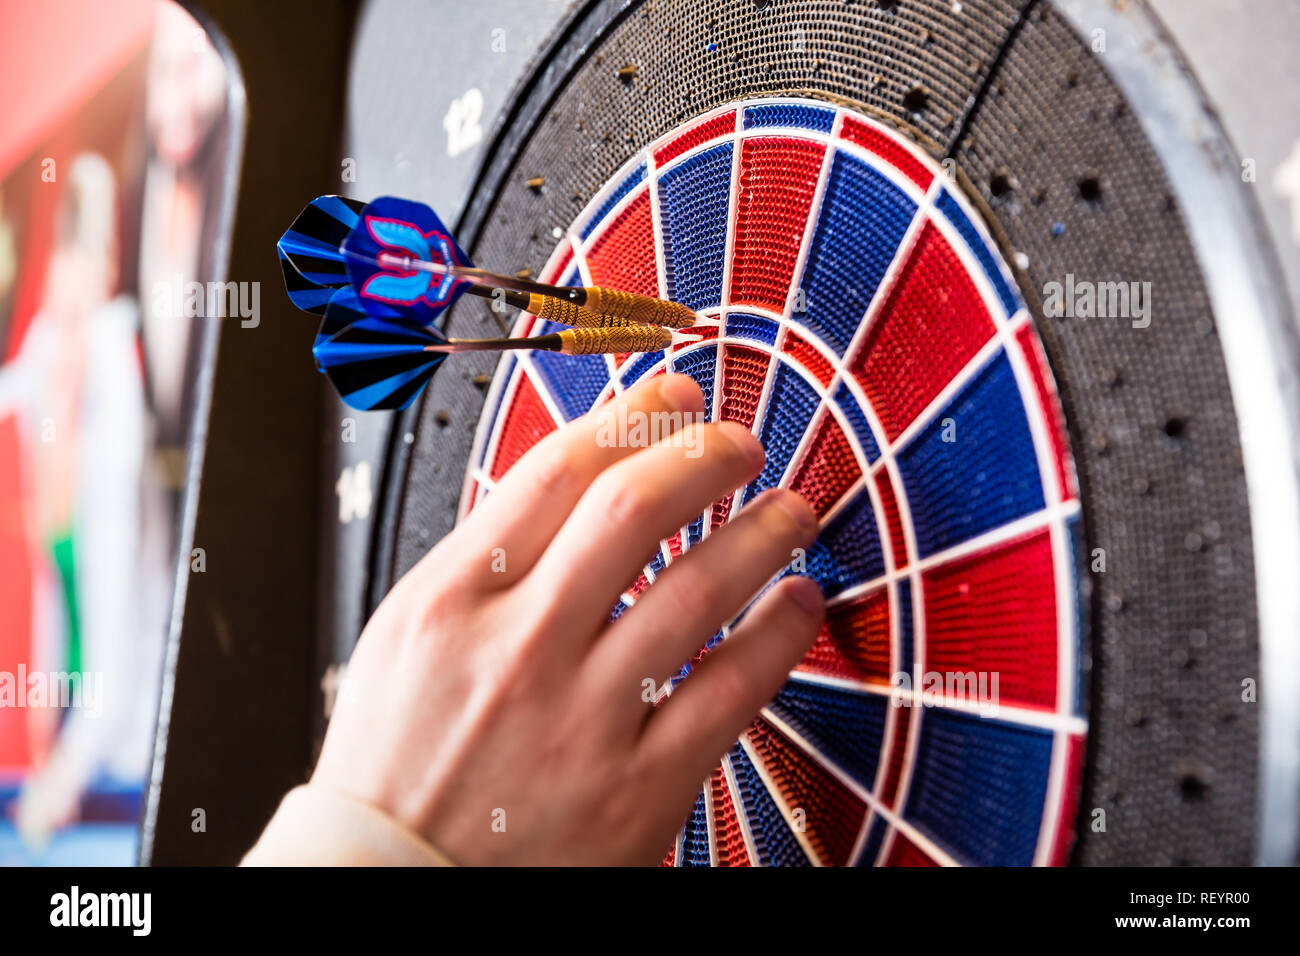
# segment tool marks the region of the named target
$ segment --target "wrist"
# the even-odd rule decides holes
[[[446,866],[455,865],[441,851],[424,838],[374,806],[319,784],[303,784],[287,794],[256,844],[241,861],[242,866],[384,866]]]

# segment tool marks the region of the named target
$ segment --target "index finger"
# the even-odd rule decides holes
[[[666,412],[675,428],[703,411],[704,401],[701,389],[689,375],[670,374],[652,377],[544,438],[524,455],[453,533],[458,561],[482,586],[500,588],[516,582],[535,564],[594,479],[607,468],[638,450],[626,443],[603,441],[601,436],[618,423]],[[498,547],[506,554],[505,571],[496,572],[492,566],[492,554]]]

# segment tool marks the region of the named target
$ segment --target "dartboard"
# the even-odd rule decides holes
[[[1069,850],[1086,726],[1080,690],[1079,499],[1059,402],[1033,323],[998,249],[951,178],[898,130],[847,108],[801,99],[756,99],[711,110],[646,146],[625,164],[561,236],[541,278],[549,282],[608,286],[683,302],[699,312],[698,341],[656,353],[577,357],[525,351],[503,359],[492,382],[466,475],[460,513],[466,514],[537,440],[646,377],[670,371],[690,375],[703,389],[708,417],[749,426],[767,450],[759,477],[667,539],[612,612],[617,619],[662,572],[769,487],[788,487],[804,495],[822,519],[819,539],[789,570],[817,579],[828,600],[828,618],[811,651],[708,779],[666,860],[669,865],[1036,864],[1061,863]],[[548,324],[523,315],[515,334],[553,332]],[[700,654],[728,637],[725,626]],[[691,661],[672,680],[690,679]]]

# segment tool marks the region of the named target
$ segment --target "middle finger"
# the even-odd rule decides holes
[[[765,456],[761,445],[748,429],[731,422],[689,426],[672,439],[637,452],[604,471],[590,486],[529,576],[538,593],[548,593],[565,632],[590,638],[605,621],[616,598],[635,578],[658,544],[722,496],[759,475]]]

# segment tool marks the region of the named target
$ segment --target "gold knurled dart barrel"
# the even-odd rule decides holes
[[[586,300],[584,304],[587,310],[621,318],[635,324],[661,326],[668,328],[689,328],[697,323],[696,313],[684,305],[641,295],[600,287],[591,287],[586,290]]]
[[[654,352],[665,348],[672,342],[672,333],[669,329],[651,326],[628,325],[598,329],[586,328],[567,329],[558,333],[562,343],[561,351],[566,354],[582,355],[586,354]]]
[[[595,312],[587,308],[557,298],[530,293],[526,311],[531,312],[541,319],[563,325],[581,328],[605,328],[626,326],[632,323],[622,317]]]

